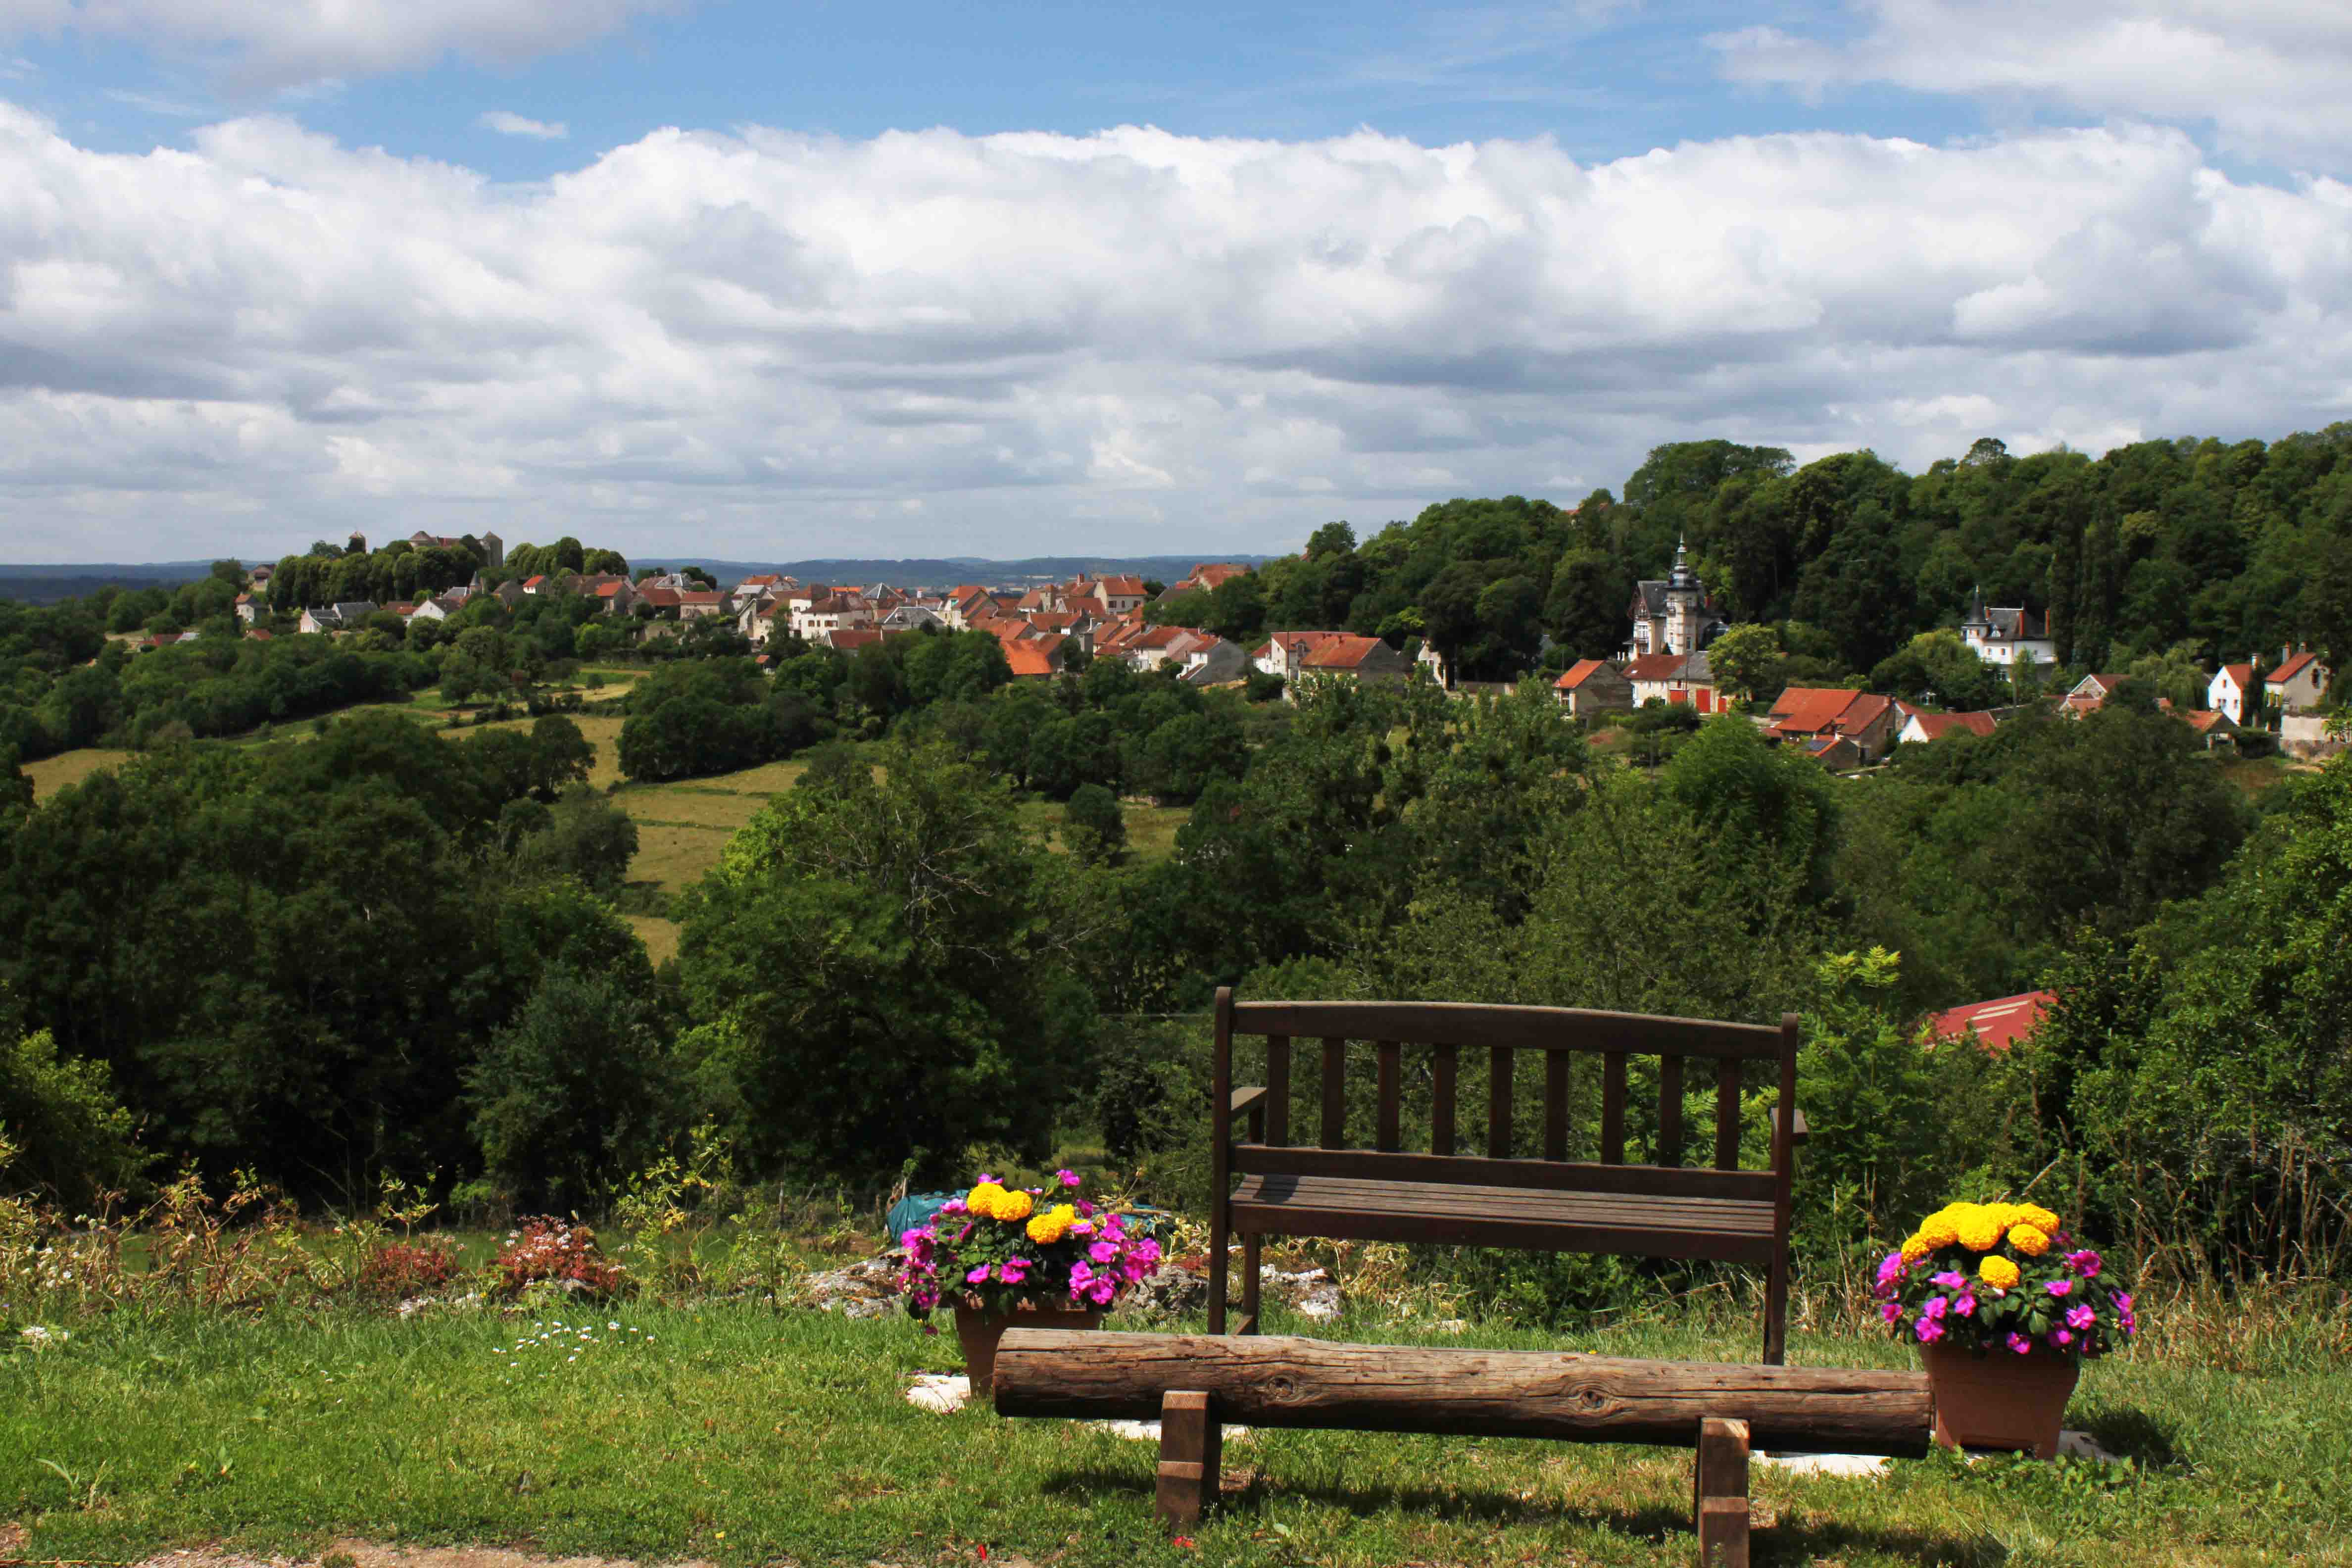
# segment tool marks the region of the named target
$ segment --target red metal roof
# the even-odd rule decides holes
[[[1985,1049],[2003,1051],[2031,1035],[2055,999],[2054,993],[2037,991],[1953,1007],[1932,1016],[1927,1026],[1935,1040],[1958,1040],[1972,1033]]]

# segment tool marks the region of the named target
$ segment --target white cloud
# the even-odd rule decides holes
[[[484,112],[477,121],[480,126],[502,134],[545,140],[562,140],[568,136],[568,127],[562,122],[548,122],[532,120],[509,110],[499,110]]]
[[[1849,0],[1863,29],[1851,40],[1832,42],[1764,25],[1713,37],[1727,74],[1738,79],[1792,85],[1811,94],[1837,86],[1884,81],[1916,90],[2212,127],[2232,151],[2341,169],[2352,146],[2352,10],[2338,0]]]
[[[481,62],[509,66],[614,32],[635,16],[680,10],[686,0],[0,0],[0,36],[72,31],[205,57],[247,88],[273,89],[337,76],[373,74],[433,64],[451,53]]]
[[[763,131],[656,133],[541,184],[508,187],[452,165],[345,148],[276,117],[205,127],[186,150],[100,154],[0,104],[0,536],[10,557],[107,559],[275,553],[340,528],[497,528],[509,540],[572,531],[670,556],[1255,548],[1345,515],[1367,530],[1445,496],[1618,484],[1654,442],[1716,435],[1814,452],[1864,445],[1916,466],[1995,434],[2019,450],[2119,432],[2270,437],[2352,416],[2352,188],[2319,178],[2288,190],[2231,182],[2182,133],[2126,127],[2030,132],[1954,148],[1832,133],[1729,139],[1585,167],[1542,142],[1427,148],[1367,132],[1309,143],[1196,140],[1129,127],[1096,135],[895,133],[859,142]]]

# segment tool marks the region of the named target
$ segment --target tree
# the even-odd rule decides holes
[[[1041,1159],[1051,1147],[1055,1112],[1071,1096],[1093,1007],[1058,937],[1060,871],[1022,825],[1004,786],[941,748],[891,751],[878,784],[839,792],[794,789],[771,800],[685,900],[679,970],[697,1016],[709,1020],[688,1042],[692,1066],[757,1170],[836,1173],[872,1182],[912,1160],[922,1181],[965,1173],[966,1151],[978,1145]]]
[[[1573,548],[1563,554],[1554,571],[1543,611],[1544,626],[1553,639],[1577,658],[1609,658],[1624,644],[1628,626],[1627,610],[1634,591],[1634,579],[1619,555],[1598,548]]]
[[[613,1194],[625,1176],[648,1165],[681,1131],[685,1121],[677,1075],[647,1001],[651,978],[639,950],[635,975],[585,973],[568,967],[551,969],[541,979],[512,1024],[492,1035],[479,1060],[466,1073],[466,1097],[488,1174],[520,1209],[559,1212],[592,1207]]]
[[[1745,700],[1766,695],[1763,689],[1782,656],[1779,629],[1764,624],[1748,624],[1730,627],[1707,647],[1708,665],[1719,687]]]
[[[1125,820],[1117,798],[1100,784],[1087,784],[1074,791],[1065,809],[1062,839],[1066,848],[1083,863],[1093,865],[1115,865],[1124,855],[1128,842]]]
[[[50,1033],[18,1034],[12,1006],[0,1011],[0,1192],[35,1190],[72,1213],[93,1206],[101,1194],[121,1193],[138,1184],[150,1158],[139,1150],[132,1114],[111,1093],[103,1064],[63,1056]]]

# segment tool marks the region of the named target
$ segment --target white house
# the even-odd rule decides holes
[[[2032,613],[2021,606],[1985,608],[1980,592],[1974,596],[1970,616],[1960,625],[1963,642],[1984,662],[2010,667],[2024,659],[2047,667],[2056,662],[2056,645],[2050,634],[2048,611]]]
[[[2280,664],[2263,679],[2263,697],[2273,711],[2282,714],[2317,708],[2331,679],[2331,671],[2308,652],[2295,652],[2284,657]]]
[[[2260,689],[2251,663],[2223,664],[2209,683],[2207,708],[2224,715],[2234,725],[2244,725],[2255,710]]]

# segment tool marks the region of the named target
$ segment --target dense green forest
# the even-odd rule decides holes
[[[2352,1130],[2340,973],[2352,942],[2352,764],[2280,775],[2254,804],[2140,682],[2082,721],[2035,711],[1839,780],[1735,718],[1637,715],[1632,750],[1599,746],[1536,679],[1498,699],[1310,682],[1287,703],[1192,688],[1108,659],[1046,683],[1013,682],[986,635],[919,635],[847,655],[785,644],[770,673],[719,638],[653,671],[628,698],[618,761],[633,777],[679,778],[808,750],[814,764],[750,824],[682,905],[679,955],[656,972],[614,907],[634,830],[584,779],[587,742],[562,718],[454,745],[381,710],[258,745],[207,746],[254,693],[347,659],[398,689],[524,689],[578,649],[585,608],[554,595],[518,614],[478,600],[428,641],[209,638],[135,657],[101,650],[104,605],[0,611],[0,656],[20,735],[47,744],[138,734],[147,754],[42,802],[0,790],[0,1123],[58,1129],[12,1180],[81,1195],[131,1168],[253,1169],[304,1194],[348,1201],[386,1172],[526,1208],[596,1208],[635,1172],[706,1128],[749,1177],[866,1192],[961,1171],[974,1153],[1038,1160],[1071,1128],[1094,1128],[1151,1195],[1198,1201],[1202,1051],[1191,1015],[1213,991],[1516,1001],[1756,1019],[1806,1015],[1807,1247],[1832,1256],[1970,1180],[2061,1182],[2091,1225],[2193,1271],[2341,1268],[2352,1187],[2330,1155]],[[2197,636],[2330,638],[2325,561],[2268,597],[2248,587],[2294,533],[2331,561],[2334,432],[2254,450],[2163,444],[2100,460],[1988,451],[1907,479],[1862,453],[1790,471],[1780,454],[1712,445],[1660,449],[1617,502],[1450,501],[1360,543],[1339,523],[1256,583],[1262,624],[1348,622],[1508,666],[1579,626],[1614,644],[1632,584],[1685,533],[1738,615],[1779,618],[1783,662],[1866,675],[1906,653],[1971,586],[2029,603],[2061,580],[2074,658],[2176,660]],[[1924,1011],[2049,983],[2063,1000],[2040,1041],[2000,1058],[1916,1046]],[[2190,595],[2178,621],[2145,626],[2140,594],[2224,524],[2239,532],[2234,595]],[[1192,805],[1171,857],[1130,859],[1103,807],[1118,793]],[[1581,1300],[1610,1282],[1524,1260],[1492,1287]],[[1066,802],[1073,855],[1049,849],[1021,809],[1033,797]],[[2082,537],[2042,550],[2059,491],[2082,504]],[[1842,618],[1866,578],[1898,607]]]

